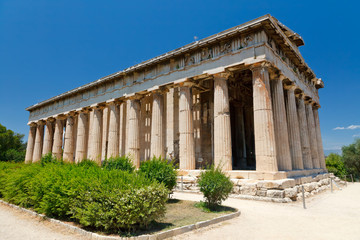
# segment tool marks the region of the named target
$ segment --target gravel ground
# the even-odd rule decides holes
[[[87,239],[79,235],[73,233],[69,233],[67,229],[56,225],[48,221],[35,217],[16,209],[10,207],[4,204],[0,203],[0,239],[3,240],[45,240],[68,240],[72,239],[76,240]]]
[[[333,193],[327,191],[306,199],[307,209],[303,209],[302,202],[284,204],[252,201],[246,200],[228,199],[224,204],[241,210],[240,217],[190,233],[185,234],[172,238],[177,240],[184,239],[279,239],[293,240],[315,239],[319,240],[342,239],[360,239],[360,229],[359,225],[360,215],[360,183],[348,184],[348,188],[345,188],[341,191],[338,190]],[[176,193],[175,198],[194,200],[200,200],[201,196],[191,194]]]
[[[348,239],[360,239],[360,229],[359,225],[360,213],[360,183],[350,184],[341,191],[335,191],[333,194],[328,191],[307,199],[307,210],[302,209],[302,202],[286,204],[273,203],[234,199],[227,200],[224,204],[241,210],[241,216],[237,218],[192,232],[174,237],[173,240],[188,239],[289,239]],[[37,239],[57,239],[61,240],[66,239],[87,239],[79,235],[67,232],[68,230],[49,222],[31,216],[0,203],[0,239]],[[175,193],[173,197],[185,200],[201,200],[201,195],[182,193]]]

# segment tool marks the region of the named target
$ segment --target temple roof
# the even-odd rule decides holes
[[[253,30],[261,27],[266,29],[272,36],[275,39],[281,43],[280,45],[285,51],[297,66],[301,70],[305,72],[312,78],[316,77],[312,70],[306,64],[297,47],[304,45],[304,42],[301,36],[290,29],[281,23],[275,18],[269,14],[268,14],[223,31],[213,35],[186,45],[153,58],[109,75],[61,94],[26,108],[26,110],[30,111],[46,104],[66,97],[71,95],[99,85],[118,77],[120,77],[128,74],[173,58],[179,57],[180,56],[187,52],[193,51],[195,49],[201,48],[213,43],[236,35],[240,33],[245,33],[253,31]]]

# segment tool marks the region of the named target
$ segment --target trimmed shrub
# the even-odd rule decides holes
[[[99,168],[99,167],[98,163],[89,159],[83,159],[82,161],[77,163],[76,165],[83,168],[88,169],[86,168],[91,168],[96,167],[94,168]]]
[[[163,183],[170,191],[173,189],[176,184],[176,179],[177,173],[172,163],[173,162],[169,162],[165,159],[164,159],[153,157],[151,160],[145,161],[141,163],[139,170],[140,173],[145,175],[147,178],[158,181],[159,183]]]
[[[221,204],[221,202],[227,199],[232,190],[233,185],[229,177],[226,176],[219,167],[215,168],[213,165],[211,168],[201,173],[198,182],[201,191],[204,195],[204,197],[209,208],[213,208]]]
[[[48,154],[42,156],[40,160],[40,163],[43,167],[45,164],[52,163],[59,163],[63,161],[57,159],[52,153],[48,153]]]
[[[130,172],[134,172],[135,168],[135,167],[130,159],[126,156],[121,156],[116,157],[112,157],[104,161],[103,160],[102,167],[108,170],[111,170],[116,169]]]
[[[146,178],[142,175],[119,170],[107,170],[94,165],[89,161],[85,161],[81,164],[58,164],[58,162],[50,162],[43,165],[39,164],[29,164],[19,168],[1,172],[1,181],[4,186],[0,188],[0,192],[5,200],[24,207],[32,208],[36,211],[57,218],[71,218],[85,226],[94,227],[111,231],[133,230],[147,226],[152,221],[164,216],[166,209],[165,205],[167,200],[168,190],[161,184]]]

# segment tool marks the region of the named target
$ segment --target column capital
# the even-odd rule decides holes
[[[159,86],[157,85],[153,87],[148,89],[147,91],[150,93],[155,94],[163,94],[169,91],[167,86]]]
[[[69,112],[65,112],[64,114],[66,118],[71,117],[73,117],[78,114],[77,113],[76,111],[67,111]]]
[[[30,122],[28,122],[27,125],[29,125],[31,127],[36,127],[37,123],[36,125],[36,122],[32,121]]]
[[[221,79],[228,80],[230,76],[234,75],[230,72],[223,72],[221,73],[217,73],[212,75],[215,80],[215,78],[217,79]]]
[[[90,107],[82,107],[84,108],[79,108],[75,110],[77,113],[87,113],[92,110],[91,109]]]
[[[313,105],[314,109],[318,109],[322,107],[321,106],[319,103],[314,102]]]
[[[51,117],[50,117],[46,119],[46,123],[51,123],[55,121],[55,118]]]
[[[142,94],[134,93],[130,93],[132,94],[127,94],[123,95],[127,98],[125,99],[134,100],[139,100],[144,97],[143,96]]]
[[[177,86],[182,87],[186,87],[190,88],[195,85],[195,83],[189,80],[187,81],[181,82],[177,84]]]
[[[304,97],[304,103],[307,105],[312,105],[313,101],[311,97],[305,96]]]
[[[252,72],[260,70],[267,69],[268,71],[268,69],[273,67],[271,63],[267,61],[262,61],[264,62],[256,63],[254,64],[249,67],[249,68]]]
[[[107,106],[116,105],[120,102],[118,99],[113,98],[108,100],[107,99],[106,104]]]
[[[45,125],[46,121],[42,120],[40,120],[36,122],[37,126]]]
[[[105,103],[98,103],[90,105],[90,108],[93,110],[101,110],[106,107]]]
[[[299,87],[297,85],[293,84],[287,84],[289,85],[284,85],[284,88],[287,90],[294,91]]]
[[[66,115],[62,114],[59,114],[52,116],[54,119],[59,120],[65,120],[66,119]]]

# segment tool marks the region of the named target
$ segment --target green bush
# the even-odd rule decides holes
[[[59,163],[63,161],[57,159],[52,153],[48,153],[48,154],[42,156],[40,160],[41,165],[44,166],[45,164],[52,163]]]
[[[142,175],[119,170],[107,170],[94,165],[87,160],[80,164],[69,164],[54,162],[49,162],[43,165],[39,164],[25,164],[19,168],[9,167],[7,171],[1,171],[1,182],[4,186],[0,186],[0,193],[6,201],[25,207],[32,208],[36,211],[57,218],[71,218],[85,226],[94,227],[111,231],[133,230],[139,228],[146,227],[151,221],[159,219],[165,214],[168,190],[161,184],[146,178]],[[0,169],[7,169],[0,165]]]
[[[209,208],[213,208],[221,204],[221,202],[227,199],[232,190],[233,185],[229,177],[226,176],[219,167],[215,168],[212,166],[211,168],[201,173],[198,182],[201,191],[204,195],[205,200],[209,207]]]
[[[99,167],[98,163],[89,159],[83,159],[82,161],[77,163],[76,165],[83,168],[88,169],[86,168],[91,168],[96,167],[94,168],[99,168]]]
[[[176,181],[177,173],[172,163],[173,162],[169,162],[165,159],[164,159],[153,157],[151,160],[145,161],[141,163],[139,170],[140,173],[145,175],[147,178],[158,181],[159,183],[163,183],[170,191],[173,189],[176,184]]]
[[[102,167],[108,170],[111,170],[116,169],[130,172],[134,172],[135,168],[135,167],[130,159],[126,156],[121,156],[116,157],[112,157],[104,161],[103,160]]]

